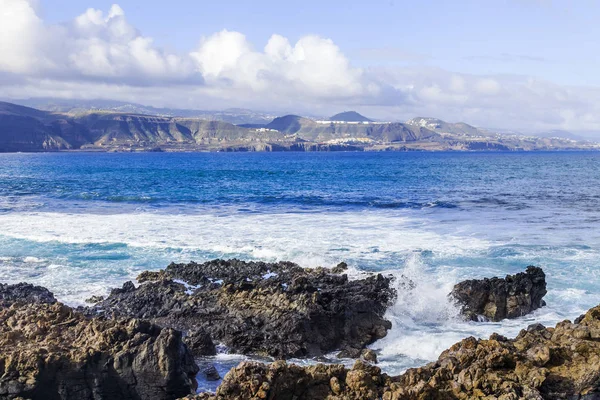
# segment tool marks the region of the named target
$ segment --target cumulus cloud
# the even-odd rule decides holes
[[[362,71],[351,67],[349,61],[332,41],[315,36],[305,36],[292,46],[287,39],[279,35],[272,35],[262,52],[256,51],[242,33],[224,30],[202,39],[198,47],[186,54],[177,54],[164,51],[155,45],[152,38],[143,35],[127,21],[124,10],[115,4],[106,12],[90,8],[69,23],[54,26],[45,24],[38,16],[31,0],[0,0],[0,50],[4,56],[0,59],[0,69],[5,72],[53,79],[103,81],[129,85],[152,85],[180,83],[203,85],[214,94],[216,89],[272,93],[274,89],[279,95],[294,94],[310,97],[340,97],[361,94],[369,88],[364,85]]]
[[[452,121],[462,120],[479,126],[540,129],[553,128],[588,130],[600,128],[600,89],[567,87],[525,76],[480,76],[424,66],[392,66],[375,51],[361,62],[369,61],[371,67],[357,68],[332,40],[315,35],[306,35],[293,44],[285,37],[274,33],[262,47],[256,47],[240,32],[225,30],[200,38],[195,47],[187,52],[174,52],[163,49],[128,22],[124,9],[115,4],[108,10],[88,9],[71,21],[61,24],[48,24],[39,17],[37,0],[0,0],[0,96],[14,98],[31,97],[100,98],[138,102],[151,105],[190,108],[207,108],[248,107],[269,110],[328,115],[339,110],[354,108],[379,119],[402,120],[417,116],[433,116]]]
[[[43,23],[37,16],[33,6],[29,1],[19,0],[0,0],[0,55],[0,69],[4,71],[19,73],[32,71],[34,67],[44,61],[39,59],[38,49],[42,43],[44,27]]]
[[[85,76],[102,78],[127,77],[142,76],[157,79],[188,79],[192,73],[192,65],[186,60],[178,55],[164,52],[154,47],[152,38],[141,36],[136,29],[127,22],[123,10],[117,5],[113,5],[106,15],[100,10],[89,9],[67,26],[62,36],[64,45],[62,54],[66,57],[62,67]]]
[[[123,10],[117,5],[113,5],[106,14],[99,10],[89,9],[69,23],[61,25],[46,25],[38,16],[32,3],[27,0],[0,0],[0,51],[3,56],[0,60],[0,68],[5,72],[50,78],[62,76],[68,79],[125,79],[124,83],[148,80],[186,81],[193,78],[193,65],[189,60],[179,55],[164,52],[154,47],[152,39],[141,35],[136,29],[127,22]]]
[[[293,46],[286,37],[275,34],[270,38],[262,51],[255,51],[242,33],[224,30],[202,40],[198,49],[190,54],[197,63],[197,68],[210,85],[229,84],[238,89],[248,88],[259,91],[266,91],[277,87],[279,94],[301,94],[319,97],[342,97],[367,94],[372,89],[366,85],[362,71],[351,67],[348,60],[341,51],[331,40],[312,35],[303,37]]]

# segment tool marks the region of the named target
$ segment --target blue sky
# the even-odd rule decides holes
[[[225,29],[243,32],[256,47],[263,46],[274,32],[295,41],[307,34],[315,34],[332,39],[356,65],[424,65],[440,67],[454,71],[481,74],[527,74],[569,85],[600,85],[598,41],[600,37],[600,1],[546,1],[524,0],[484,1],[415,1],[377,0],[369,1],[307,0],[294,4],[272,0],[244,1],[225,0],[215,1],[173,0],[169,2],[145,1],[121,0],[117,3],[127,12],[128,20],[146,35],[153,37],[160,46],[174,48],[183,51],[194,47],[201,37]],[[43,12],[50,22],[65,22],[80,14],[84,8],[80,0],[53,0],[51,4],[41,1]],[[107,10],[116,1],[92,0],[85,6]]]
[[[98,98],[133,101],[151,105],[188,108],[213,108],[245,107],[270,111],[324,115],[352,108],[379,119],[402,120],[416,116],[429,116],[505,129],[600,131],[600,86],[598,49],[600,2],[584,0],[575,2],[532,0],[447,1],[349,0],[286,2],[269,0],[241,1],[228,0],[214,1],[172,0],[168,2],[121,0],[0,0],[0,96],[7,98],[35,97]]]

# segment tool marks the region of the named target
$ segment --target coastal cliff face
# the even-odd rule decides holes
[[[197,385],[195,378],[198,369],[191,354],[182,341],[180,332],[167,328],[163,329],[146,321],[131,319],[106,320],[100,319],[90,319],[68,307],[57,302],[47,289],[21,284],[0,287],[0,384],[0,398],[7,399],[73,400],[116,399],[148,400],[161,399],[167,400],[193,393]]]
[[[442,121],[434,124],[412,120],[407,123],[394,122],[384,123],[374,123],[370,120],[325,122],[291,115],[276,118],[268,124],[238,126],[228,122],[195,118],[96,110],[81,110],[69,113],[43,111],[0,101],[0,152],[80,150],[99,151],[325,151],[395,150],[399,151],[422,150],[427,151],[452,150],[465,151],[588,149],[597,149],[596,144],[557,138],[538,138],[498,135],[464,124],[449,124]]]
[[[516,338],[511,340],[495,334],[486,340],[478,340],[472,337],[463,340],[442,353],[437,361],[420,368],[410,369],[400,376],[392,377],[382,373],[378,368],[358,360],[351,370],[338,365],[321,365],[302,367],[281,361],[268,365],[249,362],[243,363],[228,373],[215,395],[203,394],[189,398],[208,400],[285,399],[307,400],[311,399],[354,400],[382,399],[387,400],[484,399],[515,400],[600,399],[600,306],[590,310],[574,323],[565,320],[552,329],[536,324],[522,331]]]
[[[209,334],[212,341],[224,343],[232,352],[244,354],[258,354],[281,358],[319,356],[334,350],[342,350],[347,354],[359,354],[365,346],[385,336],[392,323],[382,317],[396,294],[390,286],[391,279],[378,274],[352,281],[343,272],[343,264],[332,271],[324,268],[305,269],[288,262],[273,263],[215,260],[202,264],[171,264],[161,272],[146,272],[137,277],[141,285],[136,288],[130,281],[120,289],[113,290],[110,296],[87,311],[90,315],[96,315],[98,311],[108,316],[122,316],[148,319],[160,325],[192,332],[190,340],[195,342],[194,335],[198,328]],[[210,345],[198,347],[210,349]]]

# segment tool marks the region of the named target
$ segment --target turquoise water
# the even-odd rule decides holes
[[[291,260],[308,267],[331,266],[343,260],[350,264],[355,277],[368,270],[408,276],[418,284],[416,290],[402,293],[388,314],[394,325],[388,337],[371,346],[379,350],[383,368],[391,374],[436,358],[439,352],[467,335],[486,336],[495,331],[511,337],[535,320],[549,325],[566,318],[572,319],[600,302],[600,153],[310,153],[94,154],[88,153],[0,154],[0,282],[27,281],[49,287],[62,302],[77,305],[92,294],[103,294],[146,269],[164,268],[169,262],[204,261],[215,257],[270,260]],[[478,324],[461,321],[446,296],[454,284],[463,279],[519,272],[532,263],[545,269],[549,287],[548,306],[529,316],[512,321]]]

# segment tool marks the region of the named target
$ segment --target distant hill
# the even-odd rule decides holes
[[[77,148],[91,141],[90,133],[81,125],[63,115],[55,114],[5,102],[0,102],[0,151],[40,151]]]
[[[248,137],[249,130],[221,121],[209,121],[201,119],[161,117],[133,114],[90,113],[76,117],[75,121],[86,127],[93,136],[92,144],[99,146],[109,146],[114,143],[128,144],[163,145],[178,143],[183,144],[209,144],[220,141],[236,141]]]
[[[535,137],[546,139],[568,139],[578,141],[585,141],[584,137],[562,130],[553,130],[526,134],[514,131],[498,130],[491,130],[478,128],[462,122],[456,123],[450,123],[434,118],[417,117],[407,121],[407,124],[424,127],[441,134],[448,134],[472,137],[482,137],[497,138],[502,137],[507,138],[516,136]]]
[[[265,126],[269,129],[274,129],[278,131],[283,133],[294,134],[298,132],[304,126],[309,125],[314,123],[313,121],[307,118],[302,117],[295,115],[285,115],[287,116],[278,117]]]
[[[357,122],[372,122],[372,120],[354,111],[347,111],[345,112],[339,113],[329,118],[330,121],[336,121]]]
[[[28,107],[6,102],[0,102],[0,114],[7,115],[16,115],[24,117],[42,118],[46,118],[49,113],[43,111]]]
[[[266,125],[267,128],[274,129],[286,134],[293,134],[306,140],[322,142],[336,140],[353,140],[391,143],[396,142],[408,142],[426,139],[434,140],[441,137],[437,134],[427,129],[399,123],[375,124],[325,124],[306,118],[295,115],[289,115],[277,118],[270,123]]]
[[[15,101],[16,103],[41,110],[61,113],[74,114],[85,112],[99,112],[104,111],[122,113],[139,114],[170,117],[198,118],[210,120],[215,120],[227,122],[234,124],[265,124],[271,121],[277,115],[238,108],[234,108],[218,111],[187,109],[163,108],[159,108],[133,103],[109,100],[81,100],[46,98],[36,98]]]
[[[267,124],[240,126],[226,122],[197,118],[117,112],[102,110],[71,112],[46,111],[0,101],[0,152],[29,151],[89,150],[98,151],[275,151],[406,150],[486,150],[531,150],[598,149],[598,145],[553,137],[545,138],[491,133],[463,123],[453,124],[434,119],[417,118],[405,123],[390,123],[322,122],[295,115],[288,115],[275,118]]]
[[[65,114],[38,110],[9,103],[0,102],[0,151],[33,151],[62,150],[86,148],[150,148],[158,146],[178,147],[194,149],[198,146],[220,146],[223,142],[234,144],[251,141],[262,142],[282,139],[278,132],[266,132],[258,135],[254,131],[221,121],[212,121],[196,118],[180,118],[100,111],[96,112],[82,112],[75,114]]]
[[[490,136],[488,132],[462,122],[456,123],[450,123],[434,118],[417,117],[407,121],[407,124],[426,128],[438,133],[452,134],[470,136]]]
[[[354,117],[362,121],[340,120],[329,119],[328,121],[337,121],[341,123],[331,124],[296,115],[287,115],[275,118],[272,122],[265,125],[244,124],[239,126],[250,128],[263,128],[277,130],[283,134],[294,135],[305,140],[318,141],[346,140],[351,141],[355,139],[366,142],[371,141],[396,142],[414,141],[424,139],[431,139],[440,136],[427,129],[399,123],[356,124],[356,122],[372,122],[359,114],[352,112],[336,114],[339,118]]]

